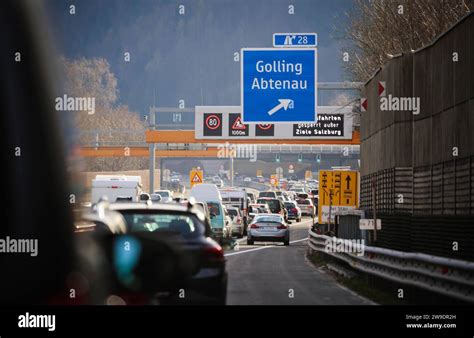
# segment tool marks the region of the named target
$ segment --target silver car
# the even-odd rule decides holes
[[[255,241],[260,241],[269,242],[267,241],[283,242],[285,246],[289,245],[290,239],[290,232],[289,225],[285,221],[282,215],[278,214],[256,214],[251,224],[249,225],[247,233],[247,245],[253,245]]]

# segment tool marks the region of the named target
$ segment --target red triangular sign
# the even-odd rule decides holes
[[[234,123],[232,127],[232,129],[245,130],[246,128],[246,126],[242,123],[241,118],[242,117],[238,116]]]
[[[192,180],[193,183],[201,183],[201,179],[199,175],[196,173],[195,174]]]

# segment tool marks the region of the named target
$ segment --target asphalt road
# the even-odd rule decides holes
[[[311,222],[307,217],[300,223],[293,222],[290,227],[290,246],[286,247],[279,243],[256,243],[250,246],[246,244],[246,239],[239,240],[238,248],[226,252],[227,268],[229,276],[227,304],[232,305],[367,305],[372,303],[338,284],[332,276],[313,266],[306,258],[307,245],[306,240]]]

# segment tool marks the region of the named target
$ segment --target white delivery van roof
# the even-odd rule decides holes
[[[222,197],[224,198],[231,197],[241,198],[245,198],[247,197],[245,188],[223,188],[219,190]]]
[[[190,197],[194,197],[196,201],[201,201],[205,202],[212,201],[216,201],[221,202],[222,200],[221,195],[216,185],[212,184],[203,183],[201,184],[194,185],[190,192]]]
[[[131,188],[139,186],[141,187],[141,176],[137,176],[115,175],[96,175],[96,178],[92,180],[92,187],[109,188]]]

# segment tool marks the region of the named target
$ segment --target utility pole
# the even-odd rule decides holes
[[[150,143],[149,148],[149,192],[150,194],[154,192],[155,172],[155,148],[156,144],[154,143]],[[150,129],[153,130],[155,129],[155,111],[153,106],[152,108],[150,108],[149,116]]]

